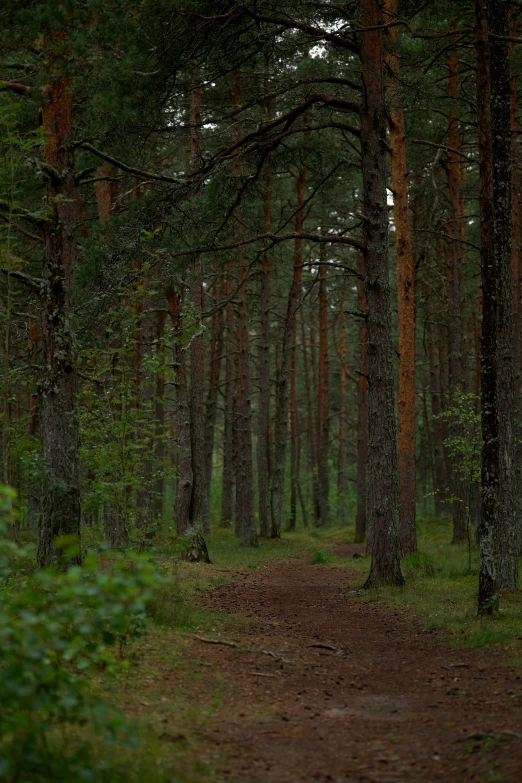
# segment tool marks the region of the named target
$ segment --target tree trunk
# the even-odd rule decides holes
[[[319,498],[321,510],[321,525],[328,525],[330,520],[329,499],[329,370],[328,343],[328,309],[326,255],[325,250],[320,255],[321,261],[319,268],[319,338],[318,387],[318,414],[317,443],[319,490]],[[326,250],[326,245],[322,247]]]
[[[416,327],[414,268],[410,231],[408,200],[408,173],[406,157],[404,111],[399,104],[400,67],[397,49],[398,39],[398,27],[390,27],[391,50],[386,59],[391,72],[389,91],[392,102],[390,109],[391,170],[394,208],[397,283],[399,372],[398,387],[398,423],[399,427],[398,450],[399,478],[399,523],[401,552],[404,556],[417,550],[416,534],[416,454],[415,403],[415,349]],[[397,18],[397,0],[386,0],[385,7],[391,19]]]
[[[174,512],[174,521],[178,536],[187,536],[190,531],[190,509],[192,494],[193,477],[191,453],[190,420],[190,413],[185,357],[183,346],[183,335],[181,313],[181,295],[171,286],[166,292],[170,316],[174,332],[173,356],[177,443],[178,449],[178,474]]]
[[[482,288],[483,292],[482,372],[482,515],[480,531],[480,563],[478,604],[480,613],[492,613],[497,609],[501,590],[518,588],[518,538],[516,526],[514,472],[514,404],[513,313],[513,295],[511,261],[511,175],[510,106],[510,77],[508,43],[501,38],[508,33],[507,3],[489,3],[485,13],[482,0],[475,0],[476,27],[478,128],[479,132]]]
[[[204,352],[205,346],[203,332],[192,337],[191,346],[191,358],[190,367],[191,371],[190,390],[190,417],[191,453],[193,480],[190,510],[190,527],[196,531],[203,527],[203,512],[205,504],[204,494],[206,490],[204,444],[205,433],[204,428],[205,419],[204,386],[205,365]],[[191,92],[190,119],[191,125],[189,142],[190,168],[193,172],[200,164],[201,146],[201,90],[199,83]],[[194,328],[199,328],[203,310],[203,260],[199,257],[192,262],[190,272],[190,293],[195,321]],[[207,527],[203,529],[204,534],[210,532],[208,525],[209,519],[207,514],[206,519]]]
[[[367,307],[363,280],[359,279],[357,285],[358,308],[361,314],[359,325],[359,340],[360,348],[357,417],[357,473],[356,480],[357,502],[355,532],[354,543],[361,543],[365,541],[367,526],[367,484],[368,434],[368,342],[366,317]],[[358,253],[358,270],[360,275],[364,277],[364,257],[362,253]]]
[[[210,342],[209,381],[205,414],[205,459],[204,476],[205,480],[204,503],[202,515],[203,521],[203,529],[210,529],[210,505],[214,444],[215,429],[216,425],[218,396],[224,345],[223,341],[224,319],[223,308],[219,307],[212,315],[212,320]],[[215,293],[212,300],[215,308],[217,305],[218,297]],[[226,282],[221,289],[223,294],[226,290]],[[217,278],[217,267],[215,267],[215,273]],[[213,286],[217,287],[217,279]]]
[[[258,355],[259,365],[258,429],[257,438],[257,461],[260,533],[262,537],[269,537],[271,529],[270,500],[270,325],[270,277],[272,265],[271,257],[266,252],[261,259],[260,338]],[[270,232],[272,223],[271,206],[271,171],[268,164],[265,169],[266,175],[264,216],[265,232]]]
[[[348,493],[347,458],[347,420],[346,401],[347,381],[346,360],[347,362],[346,339],[346,329],[345,300],[343,295],[340,307],[340,399],[339,422],[338,470],[338,475],[337,480],[339,500],[339,510],[341,519],[344,524],[346,520],[347,508],[346,506]]]
[[[250,393],[249,341],[247,323],[247,300],[248,266],[241,252],[238,257],[237,269],[239,290],[237,296],[236,323],[237,350],[236,357],[236,404],[235,408],[236,448],[236,505],[235,532],[247,546],[257,546],[257,536],[254,512],[253,466],[252,453],[252,423]],[[239,74],[235,73],[232,106],[237,107],[240,102],[240,81]],[[240,158],[236,155],[233,161],[232,171],[233,177],[239,179],[241,168]],[[235,137],[238,142],[240,132],[239,123],[236,123]],[[241,223],[238,207],[236,214],[239,227]]]
[[[41,314],[42,376],[38,392],[42,450],[47,469],[47,478],[38,530],[37,562],[41,568],[56,562],[63,568],[69,563],[81,563],[80,540],[80,477],[76,355],[73,334],[74,275],[77,255],[77,215],[73,133],[71,79],[57,75],[63,64],[53,59],[50,64],[57,77],[48,87],[42,113],[45,137],[44,148],[45,163],[56,171],[56,176],[50,177],[47,192],[49,215],[43,226],[44,250],[43,256]],[[68,539],[67,548],[62,547],[56,540],[63,537]]]
[[[287,454],[288,426],[290,395],[290,386],[289,382],[291,370],[293,343],[295,336],[295,319],[300,295],[302,271],[302,239],[296,238],[294,242],[293,275],[288,297],[286,314],[283,331],[281,359],[278,374],[276,398],[275,427],[275,443],[274,466],[271,489],[271,495],[272,537],[280,537]],[[297,208],[295,229],[296,233],[302,232],[304,216],[304,196],[307,171],[304,166],[300,172],[297,182]]]
[[[299,472],[299,441],[297,399],[297,353],[296,336],[297,320],[294,316],[292,328],[292,340],[290,374],[290,398],[289,402],[290,424],[290,509],[288,524],[288,530],[295,530],[297,519],[297,508]]]
[[[304,315],[304,309],[301,307],[301,337],[303,356],[304,381],[305,385],[307,406],[307,429],[309,453],[309,467],[312,479],[312,500],[314,512],[314,521],[316,524],[316,509],[318,506],[318,490],[316,464],[314,424],[313,420],[312,401],[312,392],[311,388],[306,333]]]
[[[431,402],[431,410],[433,422],[433,452],[434,468],[435,516],[439,518],[445,515],[444,500],[446,493],[446,475],[444,459],[444,433],[443,422],[440,416],[442,412],[440,374],[440,364],[438,348],[435,335],[435,325],[433,321],[434,315],[432,309],[428,313],[427,329],[428,333],[428,353],[430,372]]]
[[[398,475],[392,352],[392,335],[388,262],[388,222],[386,190],[386,114],[383,69],[383,34],[377,0],[361,0],[363,16],[362,25],[371,29],[361,35],[361,57],[363,82],[361,116],[361,142],[363,185],[365,256],[365,286],[367,306],[368,362],[369,392],[368,518],[371,546],[371,569],[366,584],[367,588],[379,585],[403,585],[403,579],[400,566],[400,548],[398,522]]]
[[[450,102],[450,111],[448,115],[448,182],[449,190],[448,213],[448,239],[446,247],[449,275],[449,382],[450,402],[454,403],[456,394],[464,389],[464,377],[462,355],[463,326],[461,294],[462,284],[462,246],[459,242],[462,219],[460,191],[460,164],[458,152],[460,145],[459,121],[455,106],[458,88],[458,63],[456,50],[451,49],[448,56],[448,95]],[[464,478],[458,465],[453,465],[450,475],[450,487],[453,498],[453,544],[465,542],[468,538],[466,506],[466,488]],[[452,422],[449,427],[451,437],[459,437],[461,429],[457,422]]]
[[[159,360],[156,381],[155,406],[155,440],[154,444],[155,460],[155,469],[159,474],[156,479],[155,484],[153,510],[154,518],[161,523],[163,521],[164,471],[165,450],[164,446],[165,428],[165,346],[164,342],[166,314],[164,310],[159,310],[157,314],[156,335],[156,352]]]
[[[252,424],[250,392],[249,342],[247,326],[247,292],[248,268],[244,259],[241,255],[238,262],[238,279],[239,289],[237,297],[237,371],[236,416],[237,449],[236,458],[236,530],[246,546],[256,546],[257,536],[254,512],[254,497],[252,451]]]
[[[191,361],[190,414],[191,452],[193,481],[190,511],[190,527],[195,530],[202,528],[203,519],[204,497],[206,484],[205,477],[205,467],[204,444],[205,435],[204,372],[204,337],[202,333],[195,336],[191,342]],[[199,329],[203,306],[203,294],[202,263],[200,258],[192,266],[192,279],[190,288],[195,322],[194,327]],[[203,532],[208,534],[211,528],[207,527]]]
[[[226,314],[226,338],[224,422],[223,445],[222,505],[221,510],[221,527],[229,527],[234,521],[234,505],[236,459],[235,436],[235,353],[236,349],[233,304],[231,300],[233,288],[233,271],[232,262],[228,261],[226,269],[226,293],[227,297]]]

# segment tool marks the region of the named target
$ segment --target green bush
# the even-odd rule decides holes
[[[326,564],[333,563],[335,560],[334,556],[329,553],[322,550],[317,549],[312,552],[309,562],[312,564]]]
[[[99,671],[114,673],[127,666],[123,653],[128,640],[141,636],[147,626],[145,608],[160,580],[151,562],[143,557],[113,557],[99,570],[96,559],[88,559],[84,568],[74,567],[63,573],[44,571],[29,576],[19,567],[24,553],[8,538],[6,516],[10,513],[13,497],[12,491],[0,488],[0,692],[2,696],[0,715],[0,781],[88,780],[100,780],[84,747],[76,742],[76,751],[57,758],[52,749],[58,731],[66,731],[76,725],[92,728],[108,741],[130,736],[123,717],[92,693],[90,676]]]

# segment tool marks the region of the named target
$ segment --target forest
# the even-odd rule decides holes
[[[0,781],[145,781],[153,783],[299,783],[307,781],[517,781],[522,774],[522,596],[519,590],[519,559],[522,554],[522,205],[519,114],[522,80],[522,2],[497,0],[1,0],[0,8]]]

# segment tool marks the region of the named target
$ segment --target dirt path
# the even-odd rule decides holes
[[[500,781],[518,783],[522,778],[522,683],[516,666],[505,666],[505,653],[500,649],[448,651],[441,634],[427,633],[395,610],[363,602],[352,592],[346,571],[289,560],[265,565],[254,571],[240,572],[232,583],[217,587],[201,599],[207,608],[248,617],[251,621],[240,634],[240,645],[271,652],[283,662],[263,653],[195,640],[190,654],[223,677],[222,701],[202,740],[209,760],[226,781],[242,783],[303,783],[307,781],[407,781]]]

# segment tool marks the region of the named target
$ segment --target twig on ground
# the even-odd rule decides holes
[[[222,645],[228,646],[233,648],[237,648],[238,644],[234,642],[220,639],[200,636],[196,636],[195,638],[205,643],[211,644]]]
[[[222,645],[242,650],[246,652],[264,654],[270,656],[276,661],[285,663],[290,665],[297,666],[297,663],[282,656],[278,656],[274,652],[262,649],[258,650],[247,645],[217,638],[207,637],[196,635],[195,638],[205,643],[211,644]]]
[[[522,740],[522,734],[508,730],[499,730],[501,731],[489,732],[476,732],[469,735],[461,739],[460,741],[478,740],[490,738],[491,739],[497,739],[503,737],[510,737]]]
[[[337,654],[344,654],[344,651],[331,645],[319,643],[313,643],[315,644],[307,645],[311,648],[316,648],[325,649],[336,653]]]

